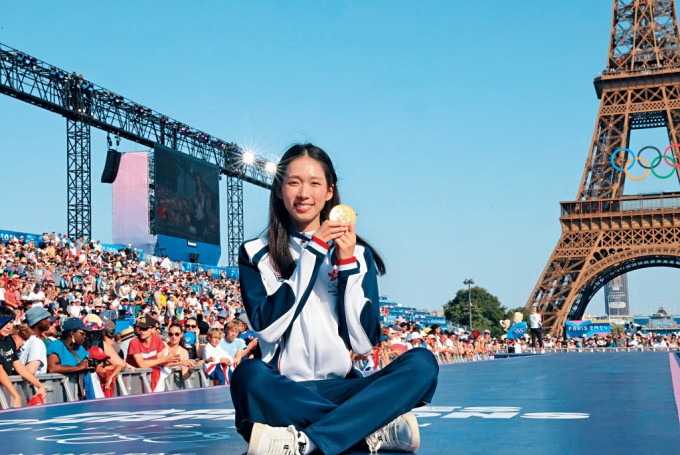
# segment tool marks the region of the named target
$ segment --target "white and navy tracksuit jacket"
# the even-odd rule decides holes
[[[239,270],[242,296],[247,315],[259,338],[262,360],[277,367],[280,373],[295,381],[344,378],[352,368],[349,349],[360,355],[368,353],[380,340],[379,297],[375,264],[370,250],[359,243],[355,246],[355,258],[339,261],[335,256],[333,247],[308,233],[291,232],[291,252],[297,266],[290,278],[284,279],[274,269],[269,259],[267,238],[261,238],[244,243],[239,251]]]

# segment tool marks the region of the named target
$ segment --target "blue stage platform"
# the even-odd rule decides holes
[[[676,353],[590,353],[548,354],[442,366],[438,390],[430,407],[416,409],[421,427],[422,442],[419,454],[507,454],[524,453],[547,454],[663,454],[680,453],[680,423],[677,406],[680,401],[680,370]],[[0,451],[6,454],[244,454],[247,446],[233,428],[233,411],[227,387],[194,390],[12,410],[0,412],[0,432],[4,437]]]

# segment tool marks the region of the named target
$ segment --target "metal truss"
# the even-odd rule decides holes
[[[229,229],[229,237],[227,258],[229,267],[238,265],[238,256],[240,244],[243,242],[244,233],[243,210],[243,180],[228,175],[227,180],[227,188],[228,212],[227,217]]]
[[[73,119],[67,118],[67,232],[70,237],[76,239],[82,237],[86,240],[91,239],[91,155],[90,126],[81,119]]]
[[[613,72],[621,71],[628,72],[644,71],[655,68],[680,65],[680,57],[677,52],[679,35],[674,0],[619,0],[614,2],[612,26],[608,63],[608,71]]]
[[[601,102],[593,138],[576,200],[562,203],[562,235],[527,303],[527,307],[536,306],[542,314],[544,327],[554,335],[561,334],[567,319],[579,319],[593,295],[610,280],[629,271],[646,267],[661,266],[680,267],[680,193],[631,197],[624,196],[625,173],[617,171],[610,160],[616,149],[628,147],[631,131],[638,128],[667,127],[670,144],[680,143],[680,45],[674,0],[615,0],[607,69],[594,82],[597,95]],[[619,168],[625,167],[629,158],[627,152],[618,152],[614,160]],[[675,163],[680,163],[680,148],[674,147],[672,152]]]
[[[10,96],[62,115],[68,119],[82,119],[78,121],[152,148],[155,142],[217,165],[221,173],[264,188],[271,188],[272,175],[266,171],[267,160],[257,156],[252,164],[244,165],[242,159],[244,152],[238,145],[218,138],[169,117],[95,84],[74,73],[69,73],[10,47],[0,44],[0,93]],[[89,220],[90,212],[72,216]],[[91,232],[89,225],[83,231]],[[69,191],[75,191],[69,185]]]

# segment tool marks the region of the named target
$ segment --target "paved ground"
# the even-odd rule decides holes
[[[680,423],[676,399],[680,402],[680,369],[677,355],[665,353],[570,353],[523,357],[441,366],[438,390],[431,406],[416,410],[421,426],[422,444],[418,454],[513,454],[518,453],[551,454],[641,454],[661,454],[680,453]],[[206,454],[244,454],[247,446],[233,428],[233,412],[227,387],[204,389],[30,408],[0,412],[0,432],[4,436],[0,452],[11,454],[125,454],[129,453]],[[671,368],[676,373],[676,387],[674,392]]]

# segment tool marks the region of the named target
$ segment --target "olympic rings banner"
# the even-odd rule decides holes
[[[527,325],[525,321],[517,323],[510,327],[507,333],[507,339],[516,339],[523,338],[527,333]]]
[[[676,164],[674,157],[667,153],[674,147],[680,147],[680,144],[675,143],[668,146],[662,154],[660,150],[653,146],[647,146],[642,148],[637,154],[628,148],[619,148],[614,151],[610,159],[611,163],[615,170],[625,173],[627,178],[635,181],[644,180],[651,170],[653,175],[660,179],[665,179],[670,177],[676,173],[680,164]],[[641,177],[632,177],[628,172],[633,168],[636,162],[645,171]],[[619,167],[615,162],[616,158],[620,152],[628,155],[624,168]],[[642,157],[643,152],[648,151],[656,151],[657,156],[652,159],[650,163]],[[670,172],[663,174],[657,173],[656,168],[663,163],[670,168]]]

